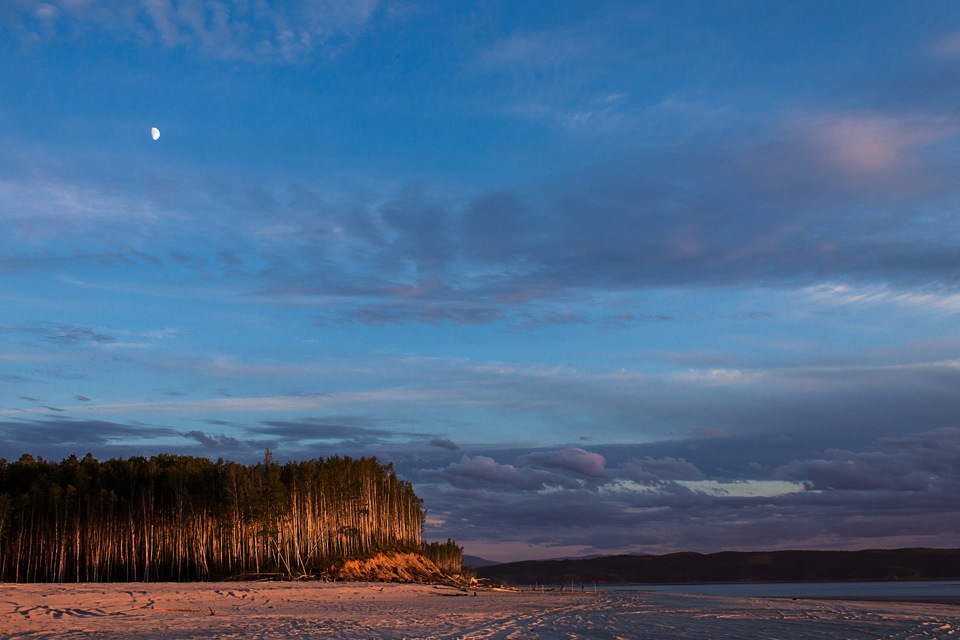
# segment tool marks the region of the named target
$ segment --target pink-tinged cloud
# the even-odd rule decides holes
[[[939,38],[930,46],[929,51],[935,58],[946,60],[956,60],[960,59],[960,31],[954,31]]]
[[[607,476],[607,472],[605,468],[605,459],[602,455],[590,452],[580,448],[573,447],[560,450],[530,453],[522,458],[523,462],[535,464],[544,467],[591,478],[603,478]]]
[[[842,170],[855,174],[870,174],[894,169],[911,163],[918,148],[945,138],[956,133],[956,125],[941,117],[903,118],[865,113],[842,113],[811,120],[807,125],[809,135],[822,152],[826,162]]]
[[[512,489],[529,491],[542,489],[551,486],[573,486],[573,482],[567,477],[544,470],[534,469],[499,463],[492,458],[483,455],[474,457],[464,455],[459,462],[452,463],[443,469],[423,471],[421,475],[432,480],[445,480],[456,486],[464,488]]]

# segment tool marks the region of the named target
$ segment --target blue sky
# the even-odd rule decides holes
[[[100,458],[178,452],[253,462],[269,447],[278,459],[372,454],[392,463],[427,502],[430,538],[455,537],[471,553],[501,560],[596,553],[771,548],[960,547],[960,393],[960,10],[955,2],[493,2],[190,0],[11,0],[0,11],[0,456],[94,454]]]

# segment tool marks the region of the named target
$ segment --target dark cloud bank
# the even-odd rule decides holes
[[[278,459],[336,455],[376,455],[413,481],[432,517],[428,536],[503,545],[502,553],[511,558],[511,545],[538,545],[545,556],[554,548],[560,556],[573,549],[585,553],[774,548],[847,548],[955,545],[960,516],[954,497],[960,489],[960,428],[943,428],[905,436],[862,439],[857,448],[819,448],[822,439],[740,435],[686,438],[655,443],[510,449],[459,446],[446,438],[415,437],[405,440],[386,430],[358,427],[320,418],[297,422],[267,423],[246,427],[241,438],[203,430],[181,432],[165,427],[65,419],[41,418],[27,422],[6,420],[0,426],[4,454],[12,458],[18,450],[55,459],[89,451],[102,458],[163,451],[250,461],[261,459],[266,445],[279,453]]]

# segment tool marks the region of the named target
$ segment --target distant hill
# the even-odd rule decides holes
[[[480,557],[468,555],[462,555],[462,562],[463,566],[468,566],[476,568],[503,564],[505,563],[485,559]],[[568,557],[552,558],[549,560],[583,560],[607,557],[603,554],[593,554],[589,555],[576,557]]]
[[[783,582],[873,580],[960,579],[960,549],[913,549],[846,551],[807,551],[725,552],[702,554],[690,552],[646,556],[620,555],[586,559],[527,561],[477,567],[478,577],[505,584],[557,584],[574,582],[592,584],[728,582]]]
[[[496,565],[500,563],[475,556],[467,555],[462,555],[462,562],[463,566],[468,566],[476,568],[491,566]]]

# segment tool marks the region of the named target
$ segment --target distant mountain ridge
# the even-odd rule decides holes
[[[496,565],[501,563],[476,556],[468,555],[464,554],[462,557],[462,562],[463,566],[468,566],[476,568]]]
[[[960,579],[960,549],[939,549],[912,548],[851,551],[777,551],[700,553],[685,552],[662,555],[620,555],[564,560],[524,561],[477,567],[478,577],[509,584],[593,583],[602,584],[647,583],[746,582],[785,582],[875,580]]]
[[[462,565],[476,568],[504,564],[503,562],[490,560],[476,556],[465,554],[462,557]],[[574,557],[567,557],[549,558],[548,561],[563,560],[584,560],[601,558],[609,556],[607,554],[593,554],[589,555]]]

